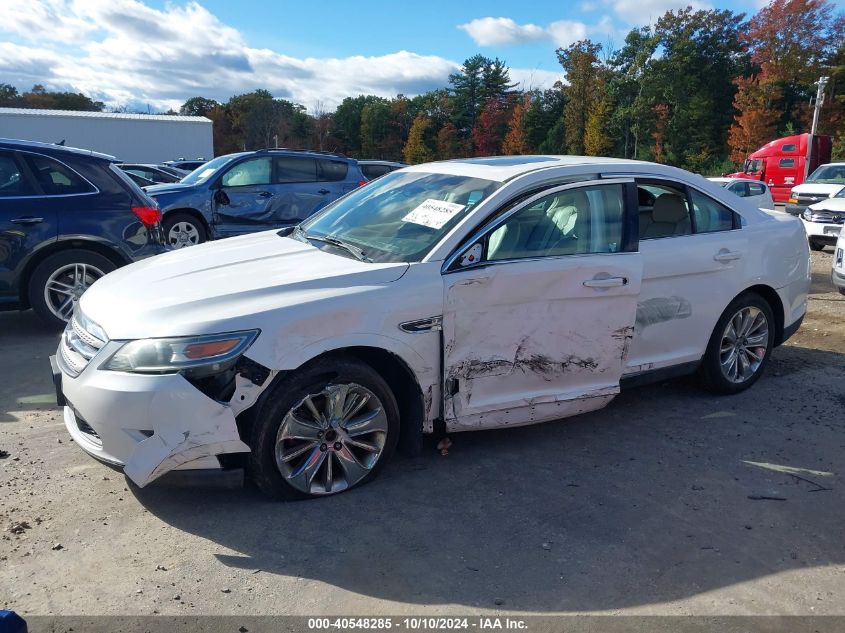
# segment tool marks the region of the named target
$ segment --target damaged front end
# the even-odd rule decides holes
[[[201,336],[123,341],[108,341],[102,329],[77,313],[64,333],[56,356],[61,373],[61,393],[66,401],[64,417],[67,430],[81,448],[97,459],[121,467],[132,481],[142,487],[170,471],[223,470],[220,456],[248,452],[251,448],[241,440],[236,419],[239,414],[254,404],[261,392],[273,379],[275,372],[247,358],[244,353],[260,334],[257,330]]]

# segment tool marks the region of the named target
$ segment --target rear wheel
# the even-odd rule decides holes
[[[48,323],[57,327],[63,327],[71,317],[76,304],[82,295],[93,283],[117,267],[111,260],[96,252],[80,249],[69,249],[55,254],[48,257],[36,267],[30,279],[28,291],[30,305],[39,316]]]
[[[168,247],[172,249],[182,248],[202,243],[207,241],[207,233],[202,222],[192,215],[188,213],[174,213],[166,216],[162,222],[163,230]]]
[[[746,293],[737,298],[728,306],[719,320],[711,336],[700,370],[705,385],[713,391],[729,394],[737,393],[750,387],[760,376],[770,356],[775,341],[774,316],[767,301],[755,293]]]
[[[336,494],[370,481],[381,469],[393,453],[398,439],[399,417],[396,399],[384,379],[369,366],[356,360],[335,358],[319,361],[275,387],[257,413],[251,439],[250,469],[253,479],[262,491],[278,499],[306,498]]]

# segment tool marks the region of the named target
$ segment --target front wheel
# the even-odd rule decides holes
[[[774,318],[770,305],[761,296],[754,293],[746,293],[734,300],[726,309],[719,320],[712,334],[702,362],[700,373],[706,386],[713,391],[728,394],[738,393],[750,387],[760,376],[770,356],[775,341]]]
[[[398,439],[399,417],[396,400],[385,380],[369,366],[356,360],[335,358],[318,361],[297,375],[285,380],[276,386],[257,412],[251,437],[250,471],[255,482],[262,491],[277,499],[306,498],[336,494],[370,481],[384,465],[394,451]]]
[[[177,249],[203,243],[207,240],[207,233],[202,222],[192,215],[188,213],[174,213],[165,216],[162,225],[167,245],[170,249]]]

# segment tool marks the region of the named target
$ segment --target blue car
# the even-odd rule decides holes
[[[177,183],[147,187],[146,192],[156,200],[163,213],[163,229],[169,248],[181,248],[214,239],[292,225],[308,217],[329,203],[367,182],[356,161],[338,154],[284,149],[269,149],[224,155],[207,162]]]
[[[114,157],[89,151],[30,141],[0,139],[0,310],[33,308],[38,315],[51,324],[61,327],[69,319],[81,294],[99,278],[120,266],[165,251],[160,222],[161,214],[155,203],[117,167]]]

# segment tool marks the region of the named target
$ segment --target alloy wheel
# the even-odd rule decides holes
[[[720,364],[722,372],[726,379],[734,383],[742,383],[750,379],[760,368],[766,356],[769,343],[769,326],[766,314],[754,306],[748,306],[739,310],[727,323],[720,344]]]
[[[59,268],[49,276],[44,287],[44,296],[46,305],[53,315],[64,321],[68,321],[72,316],[76,303],[89,286],[104,275],[103,271],[93,265],[82,263],[72,263]]]
[[[276,465],[287,482],[301,492],[312,495],[324,495],[338,493],[355,485],[365,478],[375,466],[384,450],[387,438],[388,420],[381,401],[372,391],[355,383],[330,384],[318,393],[308,395],[288,411],[281,423],[277,435],[275,450]]]
[[[168,243],[172,248],[176,249],[198,244],[199,242],[199,232],[196,226],[186,221],[178,221],[168,231],[167,239]]]

